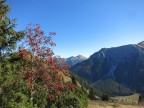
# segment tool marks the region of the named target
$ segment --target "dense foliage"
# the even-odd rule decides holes
[[[15,24],[14,25],[15,20],[12,20],[10,19],[6,16],[9,11],[9,6],[4,4],[6,0],[0,0],[0,55],[6,51],[6,50],[10,50],[10,51],[14,49],[16,44],[16,40],[17,41],[21,38],[23,37],[23,32],[17,32],[14,30]]]
[[[96,99],[95,96],[95,92],[93,88],[91,87],[89,91],[89,95],[88,95],[91,100],[95,100]]]
[[[144,100],[144,95],[140,94],[139,98],[139,102],[140,102]]]
[[[6,0],[0,0],[0,57],[0,107],[5,108],[39,108],[37,107],[44,108],[83,108],[87,107],[87,96],[85,92],[81,88],[77,86],[73,78],[72,77],[72,81],[65,81],[63,80],[65,76],[70,76],[67,65],[58,58],[53,58],[54,54],[51,48],[56,45],[52,40],[52,36],[56,35],[56,33],[51,31],[47,37],[38,24],[33,25],[29,25],[25,31],[26,32],[16,32],[14,29],[15,25],[14,22],[9,19],[6,15],[9,10],[9,6],[4,4]],[[14,49],[17,41],[19,41],[22,37],[21,45],[18,50],[14,52],[13,48]],[[23,37],[25,33],[25,37]]]
[[[108,101],[110,98],[111,97],[107,94],[103,94],[101,98],[103,101]]]

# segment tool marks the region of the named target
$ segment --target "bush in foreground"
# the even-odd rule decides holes
[[[47,108],[45,107],[52,108],[56,107],[66,108],[70,107],[83,108],[87,107],[87,97],[83,91],[77,86],[71,82],[65,82],[62,75],[69,76],[68,68],[66,64],[62,61],[62,65],[58,65],[59,59],[53,58],[54,54],[51,48],[56,45],[52,40],[52,36],[56,35],[56,33],[51,31],[47,37],[38,24],[33,25],[29,25],[25,31],[25,36],[22,41],[23,41],[17,52],[9,52],[14,49],[16,42],[22,38],[24,33],[14,31],[14,24],[8,19],[6,15],[9,10],[9,6],[4,4],[6,0],[0,0],[0,8],[3,12],[0,15],[0,29],[2,34],[0,34],[0,48],[0,107],[5,108]]]

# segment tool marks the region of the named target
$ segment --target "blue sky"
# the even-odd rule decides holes
[[[95,52],[103,48],[107,48],[119,46],[129,44],[135,44],[144,40],[144,0],[8,0],[7,4],[11,5],[11,11],[8,17],[17,19],[16,24],[18,24],[16,30],[24,30],[29,23],[40,24],[45,33],[47,34],[52,31],[57,32],[57,35],[53,38],[57,45],[54,49],[55,54],[64,57],[75,56],[80,54],[88,57]]]

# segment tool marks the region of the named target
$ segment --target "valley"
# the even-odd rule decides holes
[[[144,43],[143,39],[144,29],[144,13],[144,0],[63,0],[16,0],[0,0],[0,78],[0,108],[144,108]]]

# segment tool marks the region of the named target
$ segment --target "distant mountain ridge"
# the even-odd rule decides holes
[[[74,65],[83,61],[87,59],[87,58],[81,55],[79,55],[75,57],[73,56],[70,57],[65,59],[66,63],[70,66],[74,66]]]
[[[144,41],[143,41],[139,43],[138,42],[138,46],[144,48]]]
[[[97,81],[102,81],[106,79],[111,79],[117,83],[122,85],[122,86],[130,89],[134,91],[139,92],[144,94],[144,41],[137,44],[124,45],[124,46],[109,48],[103,48],[99,51],[90,56],[88,59],[80,63],[75,65],[76,66],[71,67],[71,71],[78,75],[79,76],[86,79],[89,83],[93,84],[94,87],[98,87],[95,85]]]

